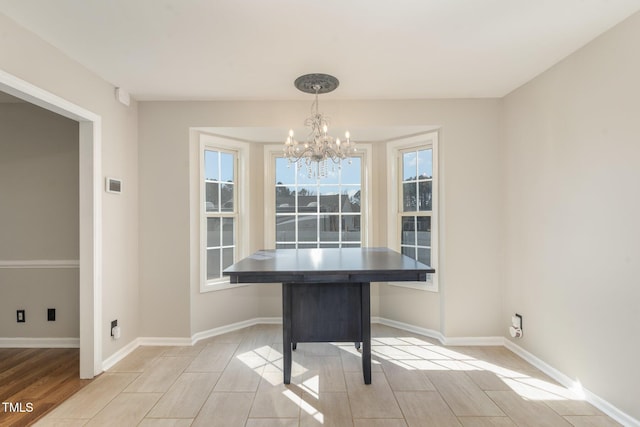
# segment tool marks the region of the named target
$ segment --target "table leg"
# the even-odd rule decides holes
[[[361,283],[361,313],[362,343],[362,364],[364,380],[365,384],[371,384],[371,348],[370,303],[370,283]]]
[[[290,384],[292,363],[292,340],[291,317],[291,284],[283,283],[282,289],[283,311],[283,378],[284,384]]]

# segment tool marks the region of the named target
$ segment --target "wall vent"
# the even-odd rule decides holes
[[[109,177],[107,177],[106,180],[105,191],[111,193],[121,193],[122,191],[122,181],[118,179]]]

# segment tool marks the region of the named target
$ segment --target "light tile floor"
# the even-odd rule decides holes
[[[380,427],[421,426],[613,426],[617,423],[503,347],[445,347],[432,339],[380,325],[372,325],[372,385],[363,385],[360,355],[352,344],[299,344],[293,356],[292,384],[287,386],[282,383],[281,327],[276,325],[258,325],[202,341],[192,347],[141,347],[62,404],[39,422],[37,426],[140,426],[156,427],[183,426],[265,427],[280,426],[331,426]]]

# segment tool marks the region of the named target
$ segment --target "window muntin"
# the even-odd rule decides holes
[[[438,291],[439,276],[439,220],[438,149],[438,132],[429,131],[390,141],[386,145],[387,163],[387,242],[388,246],[410,257],[433,267],[437,272],[427,275],[426,281],[406,282],[388,282],[392,285],[430,291]]]
[[[433,149],[425,147],[418,147],[400,151],[401,203],[399,215],[399,220],[401,232],[400,247],[402,253],[427,265],[431,265],[431,221],[433,202]]]
[[[401,222],[402,220],[401,249],[402,253],[427,265],[431,265],[431,217],[425,216],[416,216],[402,215]]]
[[[401,152],[402,156],[401,174],[402,178],[402,196],[403,204],[402,208],[403,212],[428,211],[432,211],[432,188],[433,174],[432,149],[428,148],[422,149],[413,149]]]
[[[362,246],[362,210],[361,205],[362,183],[362,158],[354,157],[342,160],[342,164],[332,169],[327,177],[322,179],[311,178],[294,164],[290,164],[286,158],[275,156],[275,232],[276,248],[358,247]]]
[[[222,276],[222,270],[233,264],[237,251],[237,245],[236,241],[238,221],[237,202],[237,153],[212,147],[205,147],[203,152],[204,188],[204,199],[203,214],[205,218],[206,236],[204,240],[206,255],[205,277],[207,285],[225,282],[229,280]]]
[[[205,168],[206,202],[205,208],[207,212],[234,212],[234,192],[235,178],[234,168],[235,161],[234,154],[209,149],[205,149]]]

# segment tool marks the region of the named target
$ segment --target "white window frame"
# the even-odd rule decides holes
[[[401,253],[402,216],[406,216],[402,210],[402,179],[401,174],[402,154],[408,150],[428,148],[432,149],[433,168],[432,191],[431,232],[431,266],[437,271],[433,274],[429,274],[425,282],[387,282],[391,285],[435,292],[439,291],[439,250],[440,246],[439,235],[440,212],[439,193],[439,164],[438,131],[431,131],[426,133],[388,142],[386,147],[387,161],[387,192],[388,196],[387,229],[387,238],[388,246]],[[419,212],[416,216],[422,216]]]
[[[265,248],[275,249],[276,235],[275,231],[276,223],[275,192],[275,158],[283,156],[283,144],[269,144],[264,146],[264,164],[265,178],[264,187],[265,213],[264,222],[265,226],[264,235],[264,244]],[[362,176],[361,187],[361,214],[360,218],[361,224],[361,246],[366,247],[368,243],[371,232],[370,226],[371,222],[372,203],[370,195],[371,182],[370,171],[372,170],[371,161],[371,153],[372,149],[371,144],[357,143],[357,151],[352,157],[361,157],[361,172]]]
[[[199,131],[198,135],[199,141],[199,196],[198,213],[200,220],[200,241],[199,245],[200,259],[200,292],[202,293],[240,287],[247,284],[231,284],[228,276],[210,280],[207,279],[207,214],[204,208],[206,201],[205,165],[205,150],[210,150],[235,154],[234,212],[216,214],[216,216],[234,218],[234,235],[235,241],[234,262],[248,255],[249,248],[250,222],[248,217],[249,169],[249,144],[205,133]]]

